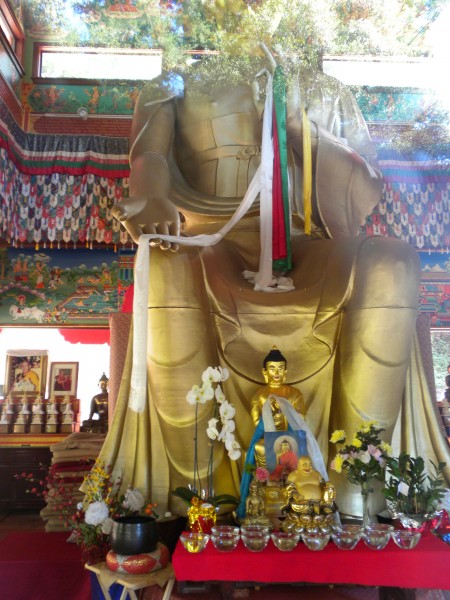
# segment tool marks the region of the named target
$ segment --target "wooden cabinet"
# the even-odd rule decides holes
[[[9,433],[8,435],[0,435],[0,510],[23,510],[27,509],[38,510],[45,506],[45,500],[27,491],[31,489],[36,485],[21,478],[16,479],[14,475],[33,474],[37,479],[44,480],[51,462],[52,456],[49,446],[65,439],[65,435],[47,435],[33,436],[28,435],[18,436]]]

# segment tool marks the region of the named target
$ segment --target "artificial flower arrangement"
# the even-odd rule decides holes
[[[76,507],[81,494],[73,490],[73,482],[67,480],[66,476],[54,465],[48,466],[40,462],[33,474],[24,472],[14,475],[14,479],[26,481],[30,486],[24,491],[28,494],[41,498],[52,505],[52,509],[58,511],[59,515],[59,519],[67,529],[67,519],[71,517]],[[83,479],[82,473],[90,471],[95,461],[91,459],[78,460],[76,466],[79,470],[81,477],[74,479],[80,485]]]
[[[330,442],[342,445],[331,463],[331,468],[338,473],[345,472],[349,481],[360,486],[363,500],[363,523],[369,522],[368,506],[368,494],[374,490],[370,485],[373,480],[384,481],[386,463],[392,453],[390,445],[379,437],[383,429],[377,421],[368,421],[362,423],[350,439],[344,430],[336,430],[331,434]]]
[[[139,490],[129,488],[124,494],[120,493],[120,478],[113,480],[110,470],[103,465],[102,461],[97,459],[91,471],[85,478],[85,501],[78,504],[76,513],[71,517],[72,539],[84,549],[86,561],[93,562],[103,559],[109,549],[109,535],[111,531],[114,518],[125,516],[144,514],[150,516],[158,517],[154,510],[157,504],[147,503]]]
[[[225,368],[209,366],[202,374],[202,384],[193,386],[186,396],[186,401],[195,408],[194,450],[193,483],[185,487],[177,487],[171,494],[181,499],[191,507],[190,522],[192,527],[197,520],[197,516],[203,511],[210,511],[210,505],[214,508],[224,504],[230,504],[234,505],[238,503],[238,498],[228,494],[215,495],[213,488],[213,457],[215,441],[223,443],[231,460],[238,460],[241,455],[241,448],[234,434],[236,426],[234,420],[235,408],[226,398],[223,392],[221,384],[229,378],[229,371]],[[209,440],[210,450],[207,473],[206,487],[203,487],[200,475],[198,461],[198,408],[200,404],[205,404],[212,401],[212,414],[207,424],[206,435]]]

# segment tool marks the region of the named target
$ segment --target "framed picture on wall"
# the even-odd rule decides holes
[[[76,397],[77,389],[78,370],[79,362],[52,362],[50,366],[49,387],[49,398],[56,396],[63,396],[68,395],[72,397]]]
[[[7,350],[6,354],[7,358],[4,392],[6,395],[21,396],[25,393],[30,397],[41,395],[45,395],[47,377],[48,355],[48,350]]]

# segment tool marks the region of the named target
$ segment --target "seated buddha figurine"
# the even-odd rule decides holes
[[[287,360],[275,345],[263,361],[263,373],[266,384],[258,387],[252,398],[252,417],[255,425],[255,429],[246,454],[245,466],[240,485],[240,503],[236,511],[237,518],[242,521],[245,516],[246,500],[250,485],[252,468],[263,467],[268,468],[268,478],[263,488],[265,499],[265,514],[275,521],[280,517],[284,500],[284,489],[288,475],[298,467],[298,456],[307,453],[312,457],[316,469],[327,479],[326,471],[322,455],[314,436],[304,419],[304,404],[301,392],[292,386],[285,384],[287,369]],[[269,451],[272,453],[275,464],[270,466]],[[278,443],[279,451],[275,451]]]
[[[83,421],[81,430],[86,432],[97,433],[106,433],[108,430],[108,403],[109,399],[108,390],[109,379],[104,372],[99,380],[100,392],[92,397],[90,407],[90,411],[88,419]]]
[[[249,490],[249,494],[246,500],[246,517],[241,521],[241,525],[259,525],[270,526],[272,521],[266,516],[266,507],[263,493],[261,487],[255,477],[250,484]]]
[[[307,456],[301,456],[298,460],[297,468],[288,475],[284,492],[285,504],[282,509],[288,514],[282,525],[283,529],[288,531],[296,527],[309,527],[319,524],[327,524],[333,521],[336,510],[335,500],[336,496],[335,488],[329,481],[325,481],[321,474],[313,468],[311,459]]]
[[[285,383],[287,372],[287,360],[276,346],[274,346],[264,359],[262,373],[264,378],[265,384],[257,388],[251,400],[251,417],[256,428],[262,419],[262,408],[265,403],[269,402],[274,423],[277,431],[288,431],[288,424],[286,418],[277,400],[277,397],[282,397],[288,400],[295,410],[304,417],[305,415],[305,406],[302,394],[299,390],[292,386]],[[266,466],[265,451],[263,438],[255,445],[256,461],[257,466]]]
[[[291,443],[287,437],[281,441],[280,451],[276,456],[276,465],[269,475],[269,481],[276,481],[283,480],[293,471],[297,468],[298,456],[292,448]]]
[[[115,205],[111,211],[137,243],[143,234],[151,234],[150,285],[134,286],[145,291],[145,302],[134,311],[147,311],[146,349],[138,353],[130,347],[114,417],[100,458],[123,473],[122,485],[142,488],[163,510],[184,511],[184,506],[170,495],[170,490],[185,485],[190,471],[186,449],[191,446],[195,424],[204,431],[211,416],[208,405],[199,405],[197,418],[184,396],[208,365],[226,366],[231,374],[222,389],[234,402],[240,447],[247,447],[254,427],[249,400],[260,373],[253,357],[275,339],[282,339],[284,351],[290,355],[290,383],[301,386],[310,426],[327,461],[329,433],[335,429],[355,430],[362,420],[381,419],[388,442],[399,414],[410,357],[417,310],[420,275],[419,259],[410,244],[393,239],[360,236],[360,225],[381,199],[382,177],[376,166],[376,154],[366,124],[350,91],[341,82],[302,62],[290,52],[284,68],[286,75],[286,138],[290,191],[292,268],[286,272],[295,289],[285,291],[275,283],[268,292],[259,290],[242,275],[244,271],[258,272],[261,254],[269,247],[263,236],[258,203],[214,246],[195,247],[197,234],[214,234],[228,222],[252,184],[260,166],[267,88],[259,72],[272,73],[273,61],[254,40],[254,61],[246,72],[234,66],[235,78],[222,86],[217,78],[219,55],[204,59],[200,73],[195,65],[181,76],[166,73],[145,85],[136,104],[131,131],[129,196]],[[243,466],[228,459],[227,452],[220,448],[214,454],[215,492],[238,495]],[[304,147],[312,152],[312,233],[304,232],[303,183]],[[360,506],[359,494],[341,477],[342,497],[348,515]],[[134,381],[144,393],[142,403],[129,403]],[[200,477],[207,477],[209,450],[199,456]],[[137,360],[147,379],[130,375]],[[274,46],[284,40],[274,32]],[[395,329],[395,343],[387,343]],[[135,331],[133,344],[142,332]]]

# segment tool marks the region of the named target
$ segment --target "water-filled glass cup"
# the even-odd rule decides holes
[[[207,534],[196,532],[187,532],[180,535],[180,539],[184,547],[188,552],[193,553],[201,553],[209,542],[210,536]]]

